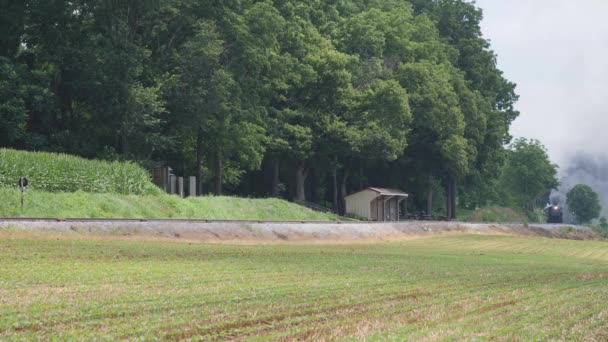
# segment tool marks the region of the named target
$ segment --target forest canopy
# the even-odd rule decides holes
[[[132,160],[150,168],[167,164],[181,175],[196,175],[200,182],[199,193],[216,192],[252,196],[279,196],[343,207],[343,196],[370,185],[403,189],[412,194],[410,206],[430,211],[444,209],[452,217],[457,190],[464,205],[475,206],[499,200],[494,192],[506,155],[504,146],[510,142],[509,126],[519,113],[513,108],[517,98],[514,86],[496,66],[496,56],[479,28],[483,13],[473,3],[462,0],[237,0],[215,1],[193,0],[146,0],[52,1],[3,1],[0,10],[0,147],[68,153],[90,158]]]

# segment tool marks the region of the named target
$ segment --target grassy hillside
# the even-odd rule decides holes
[[[8,149],[0,149],[0,187],[10,187],[15,188],[20,177],[28,178],[30,188],[52,192],[71,192],[80,190],[86,192],[132,194],[155,194],[161,192],[151,183],[148,172],[136,164],[128,162],[110,162],[95,160],[89,160],[65,154],[20,151]]]
[[[121,340],[125,339],[160,340],[192,339],[197,340],[336,340],[350,337],[356,340],[606,340],[608,336],[608,292],[605,285],[608,275],[608,245],[603,242],[589,242],[522,237],[468,235],[435,237],[388,244],[325,246],[230,246],[106,240],[66,240],[58,236],[35,236],[17,232],[0,232],[0,340]]]
[[[85,193],[80,191],[72,193],[53,193],[31,190],[26,191],[24,211],[20,210],[20,194],[18,189],[0,188],[0,217],[50,217],[73,218],[175,218],[269,220],[336,220],[337,216],[313,211],[307,208],[280,199],[253,199],[229,197],[202,197],[182,199],[178,197],[165,194],[146,196]]]
[[[174,218],[268,220],[337,220],[336,216],[316,212],[288,202],[276,199],[250,199],[227,197],[209,197],[182,199],[164,194],[150,182],[148,172],[133,163],[125,163],[90,160],[62,154],[18,151],[0,148],[0,217],[50,217],[73,218]],[[20,210],[20,195],[16,181],[22,176],[29,178],[29,186],[25,196],[24,211]]]

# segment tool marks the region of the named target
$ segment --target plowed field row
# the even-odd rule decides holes
[[[89,241],[3,233],[0,238],[0,340],[42,339],[73,340],[160,339],[229,340],[324,340],[357,339],[382,340],[476,340],[603,340],[608,332],[608,244],[604,242],[563,240],[527,237],[472,235],[439,236],[392,243],[326,246],[235,246],[108,240]]]

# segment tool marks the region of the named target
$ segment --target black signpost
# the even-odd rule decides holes
[[[21,209],[23,212],[24,202],[24,193],[28,184],[28,182],[27,178],[23,177],[21,177],[18,182],[19,188],[20,186],[21,196]]]

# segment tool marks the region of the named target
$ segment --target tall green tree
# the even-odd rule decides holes
[[[495,183],[504,162],[502,150],[504,144],[510,143],[509,126],[520,113],[513,108],[518,98],[515,92],[515,84],[505,79],[502,72],[497,67],[495,53],[491,50],[489,41],[484,38],[481,31],[482,11],[471,2],[460,0],[410,0],[416,14],[427,15],[433,20],[440,35],[453,47],[458,51],[452,64],[463,73],[467,86],[477,97],[477,111],[463,110],[467,119],[467,136],[473,164],[463,182],[463,188],[468,194],[465,199],[474,204],[484,203],[491,200],[496,200]],[[469,126],[477,126],[477,137],[471,139]],[[468,120],[476,117],[482,120]],[[468,101],[461,97],[461,101]],[[475,108],[467,106],[470,110]]]
[[[568,208],[574,215],[579,223],[588,223],[599,217],[601,211],[601,207],[598,195],[590,186],[583,184],[577,184],[566,194]]]
[[[481,33],[482,12],[466,0],[361,0],[339,1],[296,0],[234,1],[160,0],[43,1],[27,0],[20,2],[0,2],[0,74],[0,144],[29,149],[61,151],[91,157],[132,159],[148,166],[163,164],[172,166],[179,175],[197,174],[198,184],[212,184],[216,193],[235,191],[244,195],[278,193],[280,180],[286,183],[292,198],[326,201],[343,210],[343,196],[367,184],[403,188],[412,194],[416,207],[439,208],[432,199],[441,198],[440,185],[446,189],[448,215],[454,216],[457,188],[461,204],[474,205],[498,198],[496,181],[508,154],[502,146],[510,142],[509,125],[517,115],[515,85],[506,80],[496,65],[496,57]],[[271,192],[256,184],[262,159],[270,166]]]
[[[194,128],[197,154],[196,172],[198,183],[202,184],[201,170],[204,158],[203,149],[207,150],[207,160],[214,163],[214,185],[216,194],[221,194],[223,182],[237,183],[244,169],[254,169],[259,167],[265,150],[265,132],[256,115],[256,107],[251,107],[246,98],[247,94],[242,91],[242,85],[224,60],[227,52],[224,46],[224,42],[216,23],[207,20],[199,22],[197,33],[184,44],[179,56],[180,64],[179,77],[176,81],[177,106],[183,114],[181,118],[186,130]]]
[[[425,170],[428,175],[438,176],[446,180],[449,187],[453,192],[453,182],[465,176],[469,170],[468,142],[465,138],[465,118],[460,106],[459,99],[451,82],[451,68],[448,64],[439,65],[427,62],[403,64],[399,70],[399,76],[403,85],[407,88],[410,95],[410,102],[414,116],[412,136],[412,143],[408,151],[416,162],[424,166],[418,170]],[[448,217],[452,214],[453,209],[448,209]]]
[[[545,147],[537,140],[528,140],[523,138],[515,139],[508,152],[506,163],[501,180],[501,185],[505,193],[508,197],[506,200],[511,203],[522,209],[530,211],[535,208],[535,201],[541,196],[549,191],[558,187],[559,183],[556,177],[557,173],[557,165],[551,163],[547,154]]]
[[[0,56],[7,58],[11,58],[16,55],[22,42],[22,38],[27,20],[27,8],[29,4],[29,1],[10,1],[4,0],[0,2]]]
[[[19,67],[14,65],[6,58],[0,56],[0,98],[2,98],[2,102],[0,102],[0,146],[10,146],[23,137],[26,131],[26,124],[28,116],[25,100],[26,94],[21,80],[22,72]]]
[[[173,99],[172,108],[179,115],[178,119],[184,129],[182,132],[195,136],[196,161],[195,174],[198,189],[197,194],[202,194],[202,171],[204,154],[205,132],[207,122],[213,115],[218,116],[227,98],[225,93],[221,91],[221,87],[233,85],[233,81],[226,72],[221,69],[220,58],[224,50],[223,43],[215,23],[211,21],[200,21],[193,37],[184,44],[178,55],[178,69],[175,73],[176,77],[171,80],[170,95]]]

